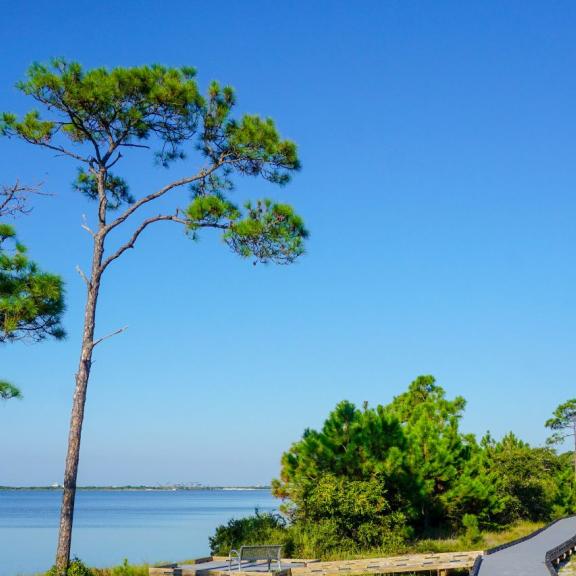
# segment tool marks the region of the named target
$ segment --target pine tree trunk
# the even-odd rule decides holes
[[[99,294],[102,271],[101,267],[104,253],[104,245],[105,235],[103,227],[105,223],[106,200],[104,193],[104,184],[105,173],[101,172],[99,176],[100,202],[99,210],[100,224],[100,230],[94,237],[94,241],[91,272],[88,287],[85,311],[82,344],[73,400],[64,477],[64,484],[60,518],[59,533],[56,560],[57,573],[61,576],[65,576],[69,565],[75,500],[81,437],[87,389],[91,368],[94,343],[96,308]]]

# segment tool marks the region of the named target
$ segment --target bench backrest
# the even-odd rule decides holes
[[[258,545],[254,546],[242,546],[240,549],[240,560],[275,560],[279,561],[282,547],[282,545]]]

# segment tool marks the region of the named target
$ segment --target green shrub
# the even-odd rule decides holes
[[[209,540],[212,554],[225,555],[232,549],[238,549],[241,545],[258,544],[282,544],[284,557],[329,558],[336,554],[351,555],[377,550],[383,555],[396,553],[403,549],[410,532],[401,513],[390,511],[381,482],[377,477],[367,481],[347,481],[330,475],[322,478],[307,496],[307,517],[296,517],[290,525],[279,514],[262,514],[257,511],[255,515],[247,518],[233,519],[217,528],[215,533]]]
[[[79,559],[75,557],[70,562],[66,574],[68,576],[95,576],[94,572],[89,568]],[[46,573],[46,576],[58,576],[58,571],[55,565]]]
[[[254,515],[246,518],[232,519],[225,525],[218,526],[213,537],[209,538],[211,553],[217,555],[227,555],[231,549],[238,549],[241,545],[258,544],[284,544],[287,538],[285,521],[279,514],[260,513],[257,509]],[[284,555],[288,553],[285,548]]]

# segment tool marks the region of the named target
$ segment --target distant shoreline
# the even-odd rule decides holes
[[[77,491],[204,491],[208,490],[213,491],[243,491],[270,490],[271,486],[182,486],[178,485],[170,486],[129,486],[78,486]],[[48,491],[60,491],[64,488],[60,486],[0,486],[0,491],[18,491],[25,490]]]

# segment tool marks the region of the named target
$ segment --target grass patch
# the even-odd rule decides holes
[[[523,537],[545,526],[547,523],[541,522],[521,521],[502,531],[485,533],[483,536],[486,549],[495,547],[500,545]]]
[[[388,550],[376,549],[354,553],[344,550],[335,550],[325,555],[320,559],[328,561],[333,560],[349,560],[365,558],[373,558],[397,555],[411,554],[462,552],[478,550],[486,550],[525,536],[544,526],[544,522],[537,522],[521,521],[503,530],[490,532],[482,532],[479,541],[473,544],[468,541],[465,536],[450,536],[434,538],[423,538],[408,543],[392,553]]]

